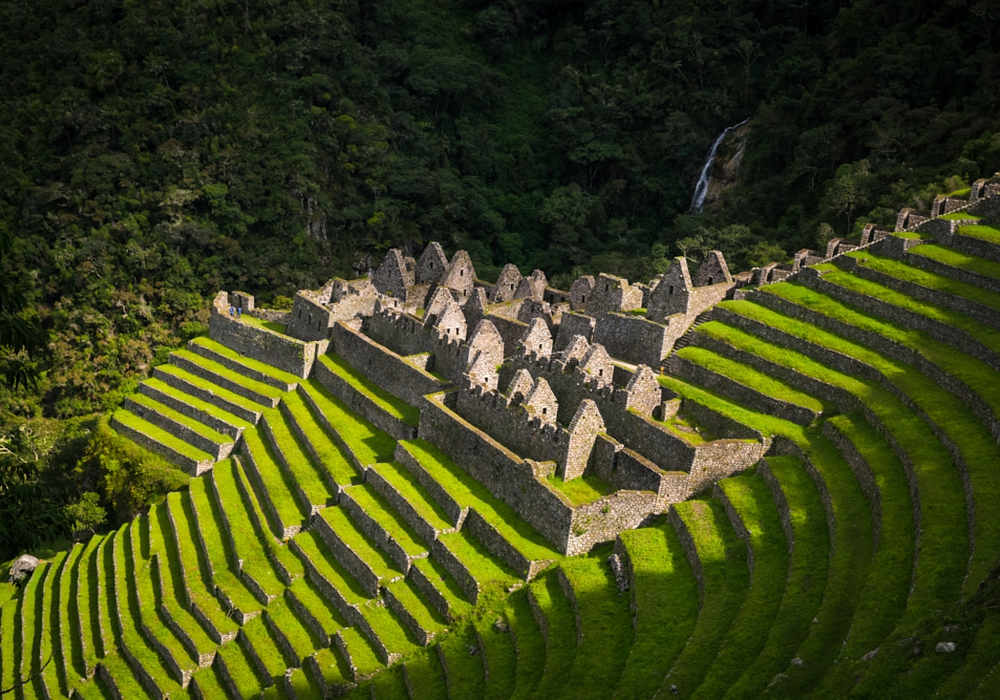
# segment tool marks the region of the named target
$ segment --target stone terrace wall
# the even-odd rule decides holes
[[[445,404],[450,394],[436,394],[429,397],[421,414],[418,435],[436,445],[457,464],[467,471],[496,497],[504,501],[562,552],[567,553],[573,520],[573,510],[569,501],[537,478],[532,465],[465,420]]]
[[[226,292],[220,292],[214,302],[209,323],[210,337],[245,356],[274,366],[303,378],[308,377],[316,357],[317,347],[315,343],[309,343],[283,335],[257,325],[232,318],[228,315],[227,296]]]
[[[593,336],[594,342],[602,344],[610,355],[634,363],[646,364],[652,367],[659,367],[662,360],[670,350],[673,340],[667,326],[642,317],[618,313],[608,313],[597,320]]]
[[[424,395],[443,390],[442,382],[430,374],[362,334],[341,323],[337,323],[333,328],[332,346],[335,353],[344,358],[347,362],[373,380],[382,388],[410,404],[418,407],[422,405]]]
[[[570,535],[566,550],[567,554],[572,555],[586,553],[596,544],[612,540],[622,531],[639,527],[657,510],[657,495],[653,492],[620,490],[615,493],[588,504],[579,506],[574,509]]]

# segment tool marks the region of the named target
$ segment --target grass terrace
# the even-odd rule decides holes
[[[926,243],[909,249],[909,253],[922,256],[927,258],[958,269],[996,279],[1000,279],[1000,263],[967,254],[954,249],[930,243]]]
[[[419,536],[408,523],[399,516],[383,497],[376,492],[368,485],[361,485],[351,487],[345,490],[345,494],[356,503],[365,514],[374,520],[383,531],[408,555],[412,557],[419,557],[427,554],[428,549]]]
[[[484,698],[486,690],[486,679],[481,653],[470,654],[470,649],[479,647],[474,628],[466,626],[445,638],[440,644],[440,652],[444,659],[449,699],[474,700]]]
[[[143,394],[137,393],[131,396],[130,400],[149,410],[159,414],[170,421],[187,428],[193,432],[211,442],[218,444],[233,443],[232,438],[213,429],[208,426],[177,411]]]
[[[531,583],[529,587],[529,594],[534,600],[535,615],[545,618],[547,631],[546,638],[546,652],[544,672],[536,690],[535,697],[541,698],[558,696],[568,685],[571,679],[570,674],[577,653],[578,645],[575,611],[561,588],[555,570],[551,570]]]
[[[257,695],[266,683],[258,675],[240,642],[234,641],[219,647],[218,654],[226,670],[223,675],[228,677],[240,698],[247,698]]]
[[[419,570],[446,602],[449,614],[454,621],[462,620],[472,612],[473,606],[466,599],[461,589],[454,579],[435,558],[424,558],[415,561],[413,566]]]
[[[280,467],[269,443],[265,442],[259,428],[246,431],[243,435],[243,446],[250,456],[260,476],[261,483],[254,486],[263,486],[263,493],[258,494],[272,505],[280,523],[280,529],[301,525],[308,521],[309,513],[306,508],[294,494],[295,490],[292,475]]]
[[[340,438],[362,466],[392,459],[396,443],[395,439],[352,411],[316,380],[311,379],[301,383],[299,390],[308,396],[327,420],[331,428]]]
[[[322,538],[313,529],[300,533],[292,539],[301,556],[306,557],[311,565],[321,578],[338,591],[347,603],[351,605],[358,605],[365,602],[367,598],[359,585],[355,580],[330,552]]]
[[[749,590],[749,578],[746,561],[746,547],[736,536],[720,502],[713,500],[692,500],[674,505],[694,543],[700,563],[704,584],[701,611],[689,640],[661,685],[660,693],[668,693],[671,684],[688,690],[699,686],[710,670],[728,631],[740,611]]]
[[[372,602],[361,607],[361,612],[372,631],[390,654],[398,654],[404,656],[411,654],[422,648],[412,635],[390,609],[378,603]]]
[[[282,398],[283,405],[305,437],[314,452],[319,458],[319,467],[335,484],[344,485],[358,482],[360,478],[357,468],[341,446],[332,439],[313,414],[302,395],[297,392],[290,392]]]
[[[564,495],[575,505],[582,505],[591,503],[615,492],[615,488],[595,474],[585,474],[581,476],[567,481],[558,476],[554,475],[547,477],[546,481],[555,489]]]
[[[192,344],[203,347],[215,354],[239,363],[250,369],[291,385],[297,384],[302,381],[301,377],[239,353],[216,341],[204,336],[192,339]],[[282,330],[276,332],[283,332],[284,326],[279,326]]]
[[[263,420],[270,432],[261,427],[263,436],[273,440],[272,445],[276,458],[279,454],[278,464],[288,469],[289,475],[307,499],[312,508],[321,507],[333,504],[336,500],[336,496],[304,449],[284,413],[278,409],[269,409],[264,412]]]
[[[343,508],[337,506],[322,510],[318,515],[333,531],[340,540],[368,565],[380,580],[389,580],[403,576],[403,572],[387,553],[372,542],[357,526]]]
[[[962,211],[955,211],[957,212],[952,212],[936,217],[942,220],[981,220],[981,216]]]
[[[259,414],[265,408],[260,404],[219,385],[202,378],[174,365],[164,364],[156,367],[156,372],[169,376],[180,384],[211,392],[222,403],[243,409],[247,411]],[[192,394],[184,392],[185,401]]]
[[[388,414],[408,425],[416,427],[419,422],[419,409],[411,406],[401,399],[383,389],[373,381],[336,354],[330,353],[320,356],[319,361],[332,372],[345,381],[354,389],[371,400]]]
[[[544,672],[547,656],[546,640],[532,611],[526,587],[515,592],[508,598],[505,609],[505,616],[514,638],[517,655],[515,688],[511,700],[523,700],[532,696]]]
[[[248,313],[244,313],[241,317],[242,321],[250,325],[261,327],[279,334],[284,334],[287,326],[276,322],[269,321],[253,316]]]
[[[957,232],[960,235],[985,241],[991,243],[1000,243],[1000,230],[992,226],[984,225],[967,225],[963,226],[959,226]]]
[[[356,677],[367,677],[385,667],[378,658],[374,649],[369,641],[354,627],[346,627],[338,632],[351,663],[356,671]]]
[[[377,473],[399,493],[424,521],[436,530],[443,531],[452,528],[453,524],[449,521],[446,513],[426,491],[413,474],[396,462],[375,464],[371,468]]]
[[[505,700],[511,697],[516,685],[517,653],[513,637],[505,620],[501,616],[494,619],[479,619],[474,622],[480,649],[485,665],[489,672],[486,681],[485,700]],[[497,622],[503,623],[498,627]]]
[[[630,592],[634,613],[632,620],[635,627],[634,638],[614,696],[623,700],[645,700],[655,695],[661,683],[690,636],[698,616],[700,604],[698,586],[677,534],[672,527],[661,522],[653,526],[622,532],[620,537],[630,560],[633,573]]]
[[[242,388],[254,395],[258,395],[264,398],[276,400],[281,398],[285,391],[257,381],[230,369],[219,363],[206,358],[192,351],[186,350],[176,350],[171,353],[172,357],[175,356],[192,364],[203,370]]]
[[[215,461],[211,455],[196,448],[163,429],[139,417],[126,409],[119,409],[113,413],[113,419],[165,446],[177,453],[196,462]]]
[[[945,276],[930,272],[898,260],[861,251],[854,251],[846,255],[856,258],[862,266],[884,274],[899,280],[908,282],[940,292],[973,301],[996,310],[1000,310],[1000,295],[976,286]]]

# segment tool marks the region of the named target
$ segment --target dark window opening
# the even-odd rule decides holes
[[[674,286],[672,285],[670,285],[668,289],[668,295],[672,295],[674,292]]]

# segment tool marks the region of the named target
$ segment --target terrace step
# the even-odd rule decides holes
[[[750,474],[717,481],[712,495],[722,503],[737,534],[746,544],[751,577],[749,591],[729,633],[725,637],[719,653],[693,698],[718,698],[733,684],[759,655],[765,644],[768,632],[773,625],[785,592],[790,560],[788,542],[768,486],[759,476]]]
[[[136,679],[129,665],[116,651],[102,658],[97,673],[99,677],[109,689],[113,697],[125,699],[137,698],[143,700],[153,698],[144,685]]]
[[[615,687],[625,667],[634,635],[633,626],[629,613],[629,599],[617,590],[615,576],[604,557],[592,558],[570,558],[559,565],[557,576],[560,586],[572,606],[575,617],[578,645],[567,683],[561,691],[564,697],[601,699],[607,697],[608,689]]]
[[[321,691],[321,697],[330,697],[342,693],[352,682],[351,668],[342,653],[336,645],[320,650],[305,660],[304,668]]]
[[[446,630],[447,622],[443,616],[430,606],[410,580],[403,580],[388,585],[383,588],[383,595],[388,608],[400,619],[419,644],[427,646],[435,636]]]
[[[293,700],[324,697],[324,691],[318,682],[302,668],[289,669],[284,679],[284,684],[277,684],[273,687],[277,692],[270,696],[276,698],[287,698]]]
[[[224,459],[232,450],[235,444],[232,438],[209,427],[141,393],[137,393],[125,399],[124,406],[133,413],[159,427],[168,433],[202,451],[211,455],[214,461]]]
[[[512,632],[507,621],[502,616],[493,620],[481,618],[473,622],[485,669],[486,683],[485,700],[504,700],[511,697],[516,685],[517,653]]]
[[[540,577],[528,586],[528,599],[534,616],[545,639],[547,650],[544,671],[536,691],[536,697],[551,697],[559,695],[571,680],[570,675],[576,656],[580,639],[575,613],[571,602],[566,596],[556,572],[552,571]]]
[[[378,659],[375,649],[366,637],[356,627],[347,627],[336,632],[334,646],[342,656],[349,671],[351,681],[355,683],[365,680],[384,668],[384,664]]]
[[[332,494],[339,495],[340,487],[360,482],[361,474],[349,452],[342,442],[333,438],[319,421],[307,402],[301,390],[285,395],[279,407],[285,416],[291,428],[308,454],[312,462],[320,472]]]
[[[995,262],[964,253],[956,249],[938,244],[925,243],[895,254],[890,251],[882,251],[896,259],[935,274],[950,277],[995,293],[1000,293],[1000,263]]]
[[[176,560],[183,584],[176,589],[182,596],[181,602],[185,604],[216,644],[225,644],[235,638],[239,628],[223,611],[214,594],[214,585],[210,579],[211,565],[204,556],[190,497],[179,492],[168,494],[166,503],[169,528],[163,528],[169,537],[168,549],[172,560]]]
[[[265,406],[244,397],[200,376],[191,373],[175,365],[161,365],[153,369],[153,378],[186,395],[190,395],[237,417],[250,424],[256,424]]]
[[[347,626],[347,622],[337,607],[324,597],[320,589],[306,576],[295,581],[285,592],[285,599],[291,609],[295,610],[303,622],[319,640],[320,646],[324,647],[329,646],[331,636],[339,629]]]
[[[170,354],[170,364],[206,381],[214,384],[266,408],[275,408],[284,391],[249,378],[220,364],[188,350],[177,350]]]
[[[288,666],[301,666],[303,660],[309,656],[322,646],[320,637],[314,633],[306,623],[284,599],[278,599],[270,603],[264,614],[264,620],[285,656],[290,662]]]
[[[204,425],[235,440],[239,438],[243,431],[254,424],[197,396],[185,392],[156,377],[152,377],[139,384],[139,393],[167,406]]]
[[[188,343],[188,347],[191,351],[230,369],[253,380],[273,387],[285,392],[293,391],[300,382],[301,378],[273,366],[243,355],[208,337],[201,336],[193,339]]]
[[[57,594],[60,579],[69,554],[64,551],[58,553],[52,560],[48,567],[47,574],[40,591],[37,626],[39,631],[37,650],[39,667],[50,657],[54,663],[42,670],[39,686],[45,696],[51,697],[63,694],[60,687],[59,668],[62,658],[58,632],[58,615],[53,615],[57,605]]]
[[[264,621],[264,616],[260,616],[249,621],[242,626],[238,640],[243,649],[245,655],[252,665],[259,679],[266,679],[264,685],[271,686],[276,678],[281,678],[293,660],[284,656],[283,651],[271,629]]]
[[[511,631],[516,651],[516,681],[512,698],[526,699],[532,697],[543,675],[547,659],[546,636],[534,615],[531,604],[528,599],[528,591],[526,587],[514,592],[506,601],[504,610],[506,619]]]
[[[57,670],[60,693],[68,697],[72,688],[88,677],[81,641],[84,632],[79,625],[80,619],[77,613],[79,602],[76,590],[79,584],[79,568],[82,554],[86,550],[84,545],[75,543],[66,556],[60,573],[56,591],[57,612],[53,617],[53,657],[58,661]]]
[[[684,547],[699,584],[702,600],[701,610],[689,640],[661,684],[660,692],[665,696],[673,685],[691,692],[701,684],[717,655],[727,632],[736,618],[749,590],[749,577],[746,545],[735,535],[722,503],[714,500],[691,500],[674,505],[668,516]]]
[[[272,409],[265,412],[258,427],[266,439],[281,468],[291,477],[295,487],[294,492],[299,499],[300,505],[311,515],[336,501],[338,489],[337,484],[329,484],[313,463],[296,436],[288,418],[282,411]]]
[[[478,602],[480,594],[486,586],[491,585],[508,588],[516,583],[520,577],[501,562],[497,561],[483,545],[470,537],[466,530],[442,536],[434,543],[431,554],[454,579],[463,592],[466,598],[474,604]]]
[[[256,696],[266,684],[266,679],[259,676],[254,664],[238,641],[234,641],[220,647],[214,665],[218,673],[219,679],[227,694],[231,700],[239,700]]]
[[[432,557],[415,561],[408,574],[408,578],[428,603],[437,613],[450,622],[465,615],[472,610],[472,606],[466,598],[462,589],[441,563]]]
[[[478,641],[473,627],[467,626],[461,630],[446,637],[437,647],[439,659],[444,672],[449,698],[483,698],[485,694],[486,679],[482,655],[478,649]],[[469,653],[474,649],[476,653]]]
[[[449,520],[446,512],[421,485],[414,475],[397,462],[391,463],[378,463],[366,468],[364,475],[365,483],[381,496],[415,531],[426,542],[433,542],[439,535],[454,532],[455,528]]]
[[[194,476],[201,474],[211,469],[215,461],[212,455],[196,448],[170,434],[159,427],[145,420],[125,409],[119,409],[111,416],[110,427],[141,446],[164,457]]]
[[[358,582],[367,595],[372,598],[379,597],[379,586],[402,578],[405,572],[354,523],[343,508],[337,506],[322,510],[313,518],[312,526],[323,539],[333,554],[342,565]]]
[[[276,537],[283,540],[293,536],[308,522],[309,509],[305,507],[302,497],[296,495],[298,489],[290,474],[281,468],[269,445],[258,430],[251,430],[244,433],[241,454],[246,473],[251,483]]]
[[[761,654],[726,694],[727,698],[755,697],[763,693],[781,671],[788,666],[815,623],[823,598],[829,571],[830,546],[827,524],[813,515],[824,511],[821,496],[800,458],[792,456],[768,457],[758,468],[758,474],[768,486],[780,517],[787,544],[791,552],[791,560],[784,597]]]
[[[418,533],[400,516],[393,510],[392,506],[371,487],[367,485],[346,487],[341,494],[340,505],[363,533],[393,560],[393,561],[405,574],[415,560],[427,557],[430,552]]]
[[[355,464],[359,473],[368,465],[392,459],[396,444],[396,439],[353,411],[322,384],[313,378],[300,384],[299,392],[317,420],[335,441],[339,441]]]
[[[369,602],[359,607],[360,616],[357,627],[369,640],[381,663],[391,665],[402,657],[414,652],[421,648],[416,638],[409,634],[405,625],[392,611],[379,600]]]
[[[437,649],[431,648],[409,657],[404,664],[410,698],[426,698],[430,700],[447,700],[447,682]]]
[[[616,688],[615,697],[624,700],[642,700],[653,697],[693,629],[698,616],[699,600],[698,586],[677,534],[668,524],[621,532],[616,542],[615,551],[626,571],[633,614],[631,618],[635,628],[635,637],[628,653],[628,659]]]
[[[101,637],[101,624],[98,609],[98,548],[103,538],[96,535],[90,538],[81,554],[76,568],[73,595],[75,601],[76,627],[79,634],[73,645],[79,645],[80,659],[83,670],[80,678],[90,678],[95,674],[98,658],[105,654]]]
[[[419,419],[419,410],[381,388],[373,381],[354,368],[345,360],[334,354],[327,354],[319,357],[314,366],[314,377],[335,396],[352,410],[362,416],[380,429],[398,439],[408,439],[416,436],[416,429]]]
[[[453,524],[460,528],[468,524],[471,533],[525,579],[530,580],[559,556],[548,542],[508,506],[495,497],[469,474],[427,441],[417,440],[399,442],[396,451],[396,460],[406,468],[423,488],[438,504]],[[473,515],[468,519],[470,509]]]
[[[290,547],[304,563],[307,575],[328,602],[348,621],[353,620],[356,607],[367,600],[365,591],[328,549],[322,537],[312,529],[299,534],[290,541]]]

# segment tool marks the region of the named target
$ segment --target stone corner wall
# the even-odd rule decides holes
[[[263,327],[230,317],[227,311],[222,313],[217,305],[213,307],[209,325],[209,334],[212,339],[243,355],[273,366],[306,379],[310,374],[316,358],[316,345],[292,338],[275,332]]]

